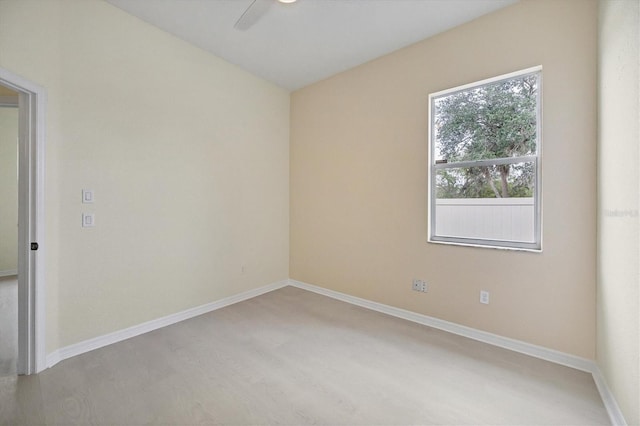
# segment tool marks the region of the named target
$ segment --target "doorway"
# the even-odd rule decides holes
[[[9,199],[0,198],[3,205],[2,213],[7,217],[0,218],[4,222],[8,222],[6,228],[0,227],[0,283],[5,297],[15,302],[4,302],[8,306],[0,312],[0,320],[8,323],[7,330],[0,330],[9,342],[0,361],[0,375],[5,371],[20,374],[34,374],[46,368],[45,343],[44,276],[44,252],[43,248],[44,226],[44,107],[46,100],[44,89],[37,85],[0,67],[0,107],[7,123],[6,128],[15,127],[17,131],[17,143],[12,147],[11,141],[0,141],[0,167],[10,167],[12,172],[0,174],[0,179],[8,181],[17,179],[17,186],[7,185],[7,193],[17,191],[12,206]],[[15,157],[3,159],[5,155]],[[12,250],[16,255],[7,254]],[[7,208],[3,204],[9,200]],[[0,197],[3,189],[0,185]]]
[[[0,85],[0,240],[0,377],[15,375],[17,371],[18,349],[18,217],[18,133],[19,125],[18,92]]]

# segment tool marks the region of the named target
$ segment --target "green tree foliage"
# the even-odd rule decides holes
[[[467,161],[506,158],[534,155],[536,151],[536,123],[537,79],[535,75],[527,75],[455,93],[436,99],[435,121],[436,153],[438,159],[446,159],[449,163]],[[437,176],[437,198],[446,198],[530,197],[533,192],[534,168],[532,163],[513,164],[476,167],[440,169]]]

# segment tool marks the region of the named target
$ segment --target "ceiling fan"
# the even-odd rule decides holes
[[[256,23],[268,10],[272,4],[276,2],[286,4],[293,3],[297,0],[253,0],[249,6],[240,17],[233,27],[239,30],[243,31],[248,29]]]

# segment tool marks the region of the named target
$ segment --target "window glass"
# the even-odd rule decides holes
[[[430,95],[430,220],[429,241],[540,250],[541,246],[540,183],[540,98],[541,68],[536,68],[448,90]]]

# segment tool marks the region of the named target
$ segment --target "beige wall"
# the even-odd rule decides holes
[[[522,2],[293,93],[291,110],[291,278],[509,337],[588,358],[595,358],[596,164],[596,74],[597,4],[593,1],[538,0]],[[536,253],[427,244],[427,97],[429,93],[537,65],[543,65],[543,190],[544,252]],[[410,291],[412,278],[426,279],[430,287],[426,295]],[[482,306],[478,301],[480,289],[491,291],[491,304]]]
[[[17,225],[18,221],[17,212],[18,208],[17,173],[17,148],[18,126],[18,110],[14,107],[0,107],[0,276],[3,272],[8,273],[17,269]],[[0,85],[0,90],[4,88]]]
[[[599,172],[598,295],[597,361],[628,423],[635,425],[640,424],[640,340],[640,271],[639,182],[640,98],[640,4],[634,0],[614,1],[607,0],[600,3],[599,16],[599,145],[598,158]]]
[[[0,86],[0,96],[4,96],[17,97],[18,95],[16,92],[6,87],[2,86]]]
[[[0,66],[46,88],[48,92],[46,158],[47,347],[48,351],[288,278],[288,233],[289,93],[143,22],[102,1],[84,0],[16,1],[0,0]],[[80,227],[82,212],[95,212],[97,226],[86,230]],[[82,205],[81,189],[94,189],[96,201],[94,205]]]

